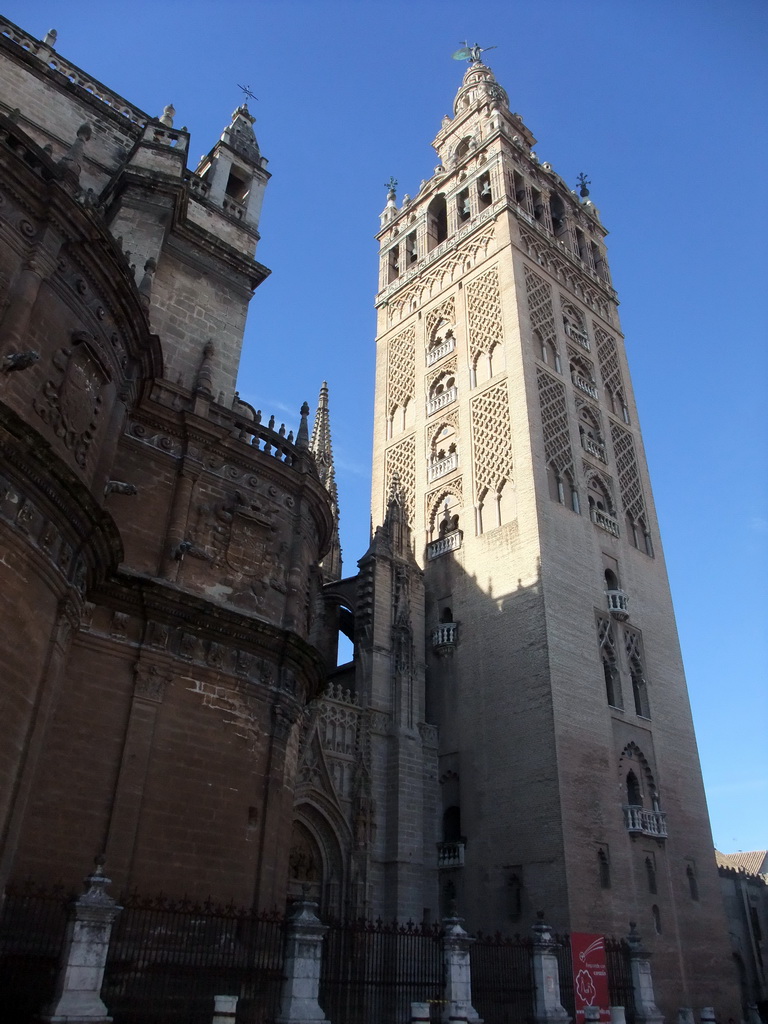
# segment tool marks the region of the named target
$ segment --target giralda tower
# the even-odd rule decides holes
[[[390,493],[402,493],[426,590],[427,719],[438,726],[443,833],[438,852],[441,896],[457,900],[470,928],[524,930],[540,908],[559,929],[624,935],[632,919],[653,952],[657,997],[669,1014],[679,1005],[724,1004],[730,997],[727,936],[685,679],[638,419],[606,256],[605,231],[584,185],[579,196],[531,150],[536,142],[475,47],[452,109],[434,141],[439,166],[413,199],[390,196],[381,218],[372,514],[381,523]]]

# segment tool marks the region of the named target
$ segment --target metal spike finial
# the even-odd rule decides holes
[[[240,85],[238,84],[238,88],[243,92],[246,100],[251,99],[257,101],[258,99],[252,91],[249,86]]]
[[[393,196],[396,194],[396,190],[398,183],[397,179],[394,178],[394,176],[390,176],[389,182],[385,183],[385,187],[388,191],[388,195]]]

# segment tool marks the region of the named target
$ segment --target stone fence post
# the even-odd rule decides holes
[[[462,919],[455,915],[444,919],[443,956],[445,976],[445,1007],[442,1020],[451,1024],[465,1024],[465,1022],[483,1023],[477,1012],[472,1005],[471,987],[470,944],[475,941],[462,927]]]
[[[235,1024],[237,1010],[238,996],[219,994],[221,995],[214,995],[214,1013],[211,1024]]]
[[[322,924],[316,914],[317,903],[306,898],[306,891],[304,897],[294,903],[287,922],[284,971],[285,975],[281,999],[281,1005],[276,1024],[329,1024],[318,1002],[323,941],[328,928]]]
[[[560,990],[559,967],[557,958],[553,951],[554,943],[550,927],[544,923],[543,912],[539,911],[538,920],[532,927],[533,936],[532,959],[535,993],[534,1024],[569,1024],[571,1019],[560,1001]]]
[[[629,948],[631,976],[635,1003],[635,1024],[664,1024],[664,1018],[655,1002],[650,963],[650,952],[643,948],[641,938],[636,929],[636,924],[630,921],[630,931],[627,937]]]
[[[67,929],[54,999],[39,1019],[47,1024],[83,1024],[107,1024],[112,1020],[100,995],[113,921],[122,909],[105,890],[111,880],[104,875],[102,861],[97,859],[95,872],[85,879],[86,891],[69,905]]]

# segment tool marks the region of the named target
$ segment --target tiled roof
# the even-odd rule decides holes
[[[743,870],[751,874],[768,874],[768,850],[749,851],[726,854],[716,850],[716,859],[718,866]]]

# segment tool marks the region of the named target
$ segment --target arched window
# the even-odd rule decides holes
[[[443,838],[443,842],[457,842],[462,841],[460,806],[451,806],[444,811],[442,824]]]
[[[457,162],[464,159],[469,153],[471,146],[471,137],[467,136],[460,141],[455,150],[454,157]]]
[[[661,934],[662,930],[660,913],[659,909],[657,905],[652,905],[652,912],[654,923],[654,927],[657,934]]]
[[[447,606],[442,609],[440,616],[440,623],[453,623],[452,609]]]
[[[649,894],[656,894],[657,892],[656,869],[652,858],[649,855],[645,860],[645,867]]]
[[[559,373],[561,372],[561,365],[559,355],[553,343],[542,336],[539,331],[535,330],[533,333],[536,340],[538,349],[537,353],[543,362]]]
[[[695,901],[699,901],[699,890],[696,875],[692,865],[689,864],[686,870],[687,879],[689,887],[690,898]]]
[[[606,889],[611,888],[610,867],[606,851],[601,848],[598,852],[598,866],[600,887]]]
[[[640,784],[634,771],[630,770],[627,774],[626,779],[627,803],[633,807],[642,807],[643,803],[643,799]]]
[[[441,194],[433,199],[427,210],[427,251],[431,251],[435,246],[446,240],[448,233],[447,208],[445,196]]]

